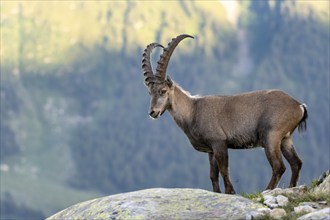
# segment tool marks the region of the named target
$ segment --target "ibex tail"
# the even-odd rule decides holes
[[[307,122],[308,116],[307,105],[305,104],[301,104],[300,106],[303,110],[303,116],[298,125],[298,131],[301,132],[306,131],[307,129]]]

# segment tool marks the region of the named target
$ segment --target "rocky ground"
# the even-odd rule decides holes
[[[150,189],[114,195],[83,202],[70,207],[48,218],[49,219],[297,219],[301,220],[308,219],[319,219],[330,220],[330,176],[328,171],[318,180],[314,182],[312,186],[308,187],[304,185],[292,188],[284,189],[278,188],[250,195],[232,195],[220,194],[198,189],[168,189],[160,188]]]
[[[296,219],[300,220],[315,219],[319,219],[330,220],[330,179],[329,170],[321,175],[319,179],[313,183],[312,183],[310,187],[303,185],[296,187],[284,189],[278,188],[271,190],[264,191],[264,192],[245,196],[252,200],[264,204],[268,208],[259,209],[258,211],[249,213],[246,215],[246,219],[263,219],[266,217],[272,219]]]

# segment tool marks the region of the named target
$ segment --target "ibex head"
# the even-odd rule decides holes
[[[170,104],[170,98],[171,92],[173,88],[173,83],[169,76],[166,75],[166,70],[171,56],[175,48],[183,39],[188,37],[193,38],[193,37],[189,35],[184,34],[178,36],[171,41],[165,49],[162,45],[157,43],[153,43],[148,45],[144,51],[143,55],[142,64],[142,68],[144,72],[144,82],[148,89],[149,93],[151,97],[149,115],[155,119],[159,117],[169,108]],[[152,51],[155,47],[160,47],[164,48],[162,53],[157,63],[156,74],[153,73],[150,61],[150,55]]]

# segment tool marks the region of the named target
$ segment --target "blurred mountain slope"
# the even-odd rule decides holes
[[[1,200],[9,193],[15,202],[40,211],[45,215],[81,200],[98,193],[109,194],[151,187],[198,187],[210,190],[207,155],[195,151],[167,113],[158,121],[151,121],[147,115],[149,96],[142,83],[141,54],[146,45],[152,42],[158,42],[166,46],[172,37],[185,32],[195,36],[194,40],[185,40],[177,47],[167,71],[173,79],[193,94],[230,94],[257,89],[270,88],[282,89],[308,105],[310,115],[307,134],[295,136],[296,148],[304,163],[300,182],[308,182],[329,167],[329,12],[328,1],[298,1],[294,2],[272,1],[244,1],[236,4],[237,13],[236,24],[228,19],[229,8],[220,2],[154,1],[109,1],[35,2],[1,1],[1,186]],[[231,175],[237,191],[252,191],[264,189],[271,174],[271,170],[262,149],[246,151],[230,151]],[[41,201],[39,196],[51,191],[58,186],[60,194],[68,194],[72,200],[64,202],[58,200],[49,193],[47,207],[33,206]],[[282,183],[287,185],[290,172],[288,168]],[[38,192],[36,181],[45,186]],[[156,49],[153,61],[157,60],[160,51]],[[35,196],[24,196],[27,189]]]

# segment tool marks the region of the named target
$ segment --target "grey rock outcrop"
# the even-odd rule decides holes
[[[330,194],[330,176],[328,170],[319,179],[315,187],[311,189],[304,185],[291,188],[267,190],[261,193],[260,196],[253,201],[238,195],[231,195],[214,193],[209,191],[198,189],[168,189],[160,188],[150,189],[114,195],[83,202],[70,207],[48,218],[49,219],[144,219],[261,219],[267,216],[274,219],[288,218],[300,216],[298,220],[313,219],[323,219],[330,220],[330,216],[329,199],[324,199],[324,195]],[[288,210],[288,205],[292,205],[292,201],[298,201],[305,196],[307,198],[306,202],[301,202],[290,210]],[[316,199],[312,202],[308,200],[308,196],[316,197],[319,196],[320,200]]]
[[[310,213],[302,216],[297,219],[300,220],[330,220],[330,208],[328,207],[323,209],[322,209],[315,212]]]
[[[314,194],[327,193],[330,195],[330,171],[328,170],[321,175],[318,180],[318,186],[316,186],[313,190],[313,192]]]
[[[199,189],[173,189],[156,188],[114,195],[83,202],[70,207],[48,218],[49,219],[126,219],[245,219],[247,214],[261,209],[266,207],[261,204],[250,200],[238,195],[231,195],[221,194]]]
[[[292,200],[302,198],[307,193],[316,195],[329,194],[330,196],[330,176],[328,171],[318,179],[318,184],[315,188],[308,190],[307,186],[303,185],[291,188],[286,188],[284,189],[278,188],[271,190],[267,190],[261,193],[263,199],[263,203],[270,209],[252,213],[252,219],[257,218],[261,218],[266,215],[276,219],[279,219],[291,213],[286,213],[284,209],[280,208],[287,206],[289,202],[288,196]],[[315,202],[303,202],[299,203],[299,205],[294,207],[292,212],[299,216],[300,215],[304,215],[300,219],[325,219],[330,220],[330,216],[329,207],[324,207],[328,205],[326,201],[317,201]]]

